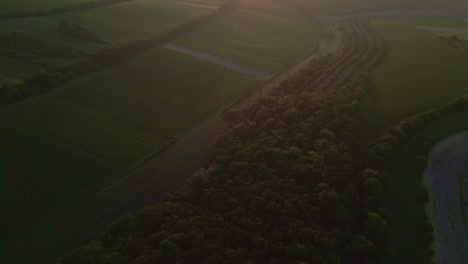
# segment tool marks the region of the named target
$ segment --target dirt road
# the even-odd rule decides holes
[[[466,226],[463,206],[468,207],[462,201],[463,182],[468,178],[468,132],[464,132],[450,137],[440,142],[432,149],[426,170],[423,177],[423,183],[429,193],[430,200],[426,207],[426,212],[434,228],[434,235],[435,239],[433,246],[435,253],[435,261],[439,264],[464,264],[468,263],[468,227]]]
[[[203,52],[188,48],[173,44],[167,44],[163,46],[168,49],[189,55],[195,57],[206,60],[211,62],[236,71],[266,79],[271,77],[273,74],[271,73],[243,66],[234,62]]]

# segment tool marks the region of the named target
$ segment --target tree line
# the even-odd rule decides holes
[[[388,213],[383,203],[383,173],[369,162],[376,158],[353,151],[350,134],[367,84],[363,80],[346,89],[329,89],[317,91],[302,89],[303,85],[317,69],[325,65],[328,60],[316,60],[299,75],[285,81],[255,103],[243,109],[227,111],[223,116],[225,127],[215,140],[215,155],[210,165],[194,174],[183,187],[165,197],[160,204],[147,207],[134,214],[126,215],[114,222],[109,229],[96,240],[58,259],[57,263],[279,263],[383,263],[392,257]]]
[[[74,23],[71,22],[65,19],[61,19],[58,24],[58,32],[63,36],[75,38],[98,43],[102,44],[107,43],[100,39],[88,29],[78,24]]]
[[[0,37],[0,54],[20,60],[29,62],[33,62],[38,59],[51,57],[74,58],[79,58],[85,54],[68,46],[56,45],[46,41],[42,40],[30,35],[14,31]]]
[[[447,104],[435,108],[429,111],[404,118],[400,123],[392,127],[368,149],[366,162],[373,168],[383,171],[387,171],[391,162],[400,152],[411,139],[417,136],[420,132],[428,127],[435,122],[451,114],[468,110],[468,96],[463,96]],[[435,142],[427,142],[420,148],[411,161],[411,168],[416,176],[417,174],[419,183],[413,191],[415,192],[420,208],[424,208],[425,204],[429,201],[429,194],[427,189],[423,186],[421,177],[427,166],[427,158],[432,147]],[[425,252],[414,253],[425,259],[423,263],[433,263],[434,251],[431,245],[434,241],[433,226],[429,221],[425,213],[424,218],[419,225],[413,228],[417,228],[421,245],[425,248]],[[397,175],[386,172],[384,182],[390,180]]]

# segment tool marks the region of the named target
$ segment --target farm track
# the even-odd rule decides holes
[[[182,185],[197,170],[208,165],[213,154],[211,143],[223,126],[221,115],[217,114],[197,128],[152,160],[144,164],[130,175],[122,178],[71,210],[66,214],[36,232],[26,240],[17,243],[11,251],[11,255],[15,257],[15,263],[36,263],[51,262],[56,255],[80,244],[88,241],[104,230],[118,217],[124,214],[133,212],[148,204],[153,204],[160,201],[164,195]],[[351,34],[342,38],[346,43],[340,44],[335,55],[330,56],[331,61],[312,77],[316,80],[297,88],[314,90],[330,88],[334,89],[347,80],[353,85],[361,80],[361,75],[369,70],[378,60],[383,51],[377,36],[366,27],[360,24],[353,24],[345,27],[345,31]],[[235,105],[235,108],[243,107],[259,98],[259,92],[254,92]],[[366,49],[376,50],[365,60],[358,60],[366,53]],[[24,255],[25,250],[30,253]]]
[[[269,78],[273,75],[271,73],[247,67],[228,60],[224,59],[220,57],[203,52],[181,46],[169,43],[163,46],[170,50],[178,52],[198,58],[209,61],[216,64],[224,67],[230,69],[243,73],[263,78]]]

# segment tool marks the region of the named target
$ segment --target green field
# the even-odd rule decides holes
[[[65,37],[58,33],[58,29],[59,17],[49,16],[44,17],[33,17],[16,19],[0,20],[0,36],[9,34],[14,31],[46,41],[56,45],[64,45],[73,47],[85,51],[94,51],[104,46],[97,43],[74,38]]]
[[[6,191],[1,193],[1,215],[9,215],[0,219],[0,230],[11,230],[51,217],[54,209],[71,207],[79,201],[78,197],[85,197],[113,181],[118,177],[128,172],[146,158],[157,153],[175,138],[184,134],[188,129],[202,121],[224,105],[231,102],[256,81],[253,77],[230,71],[208,62],[161,48],[155,48],[120,67],[86,76],[52,93],[27,100],[0,109],[0,121],[2,125],[0,136],[1,187]]]
[[[354,13],[379,11],[386,10],[408,10],[415,9],[413,10],[428,9],[442,9],[453,8],[462,6],[466,6],[466,2],[463,0],[381,0],[377,1],[373,0],[332,0],[322,1],[300,0],[289,0],[288,2],[303,9],[305,13],[320,15],[337,15]]]
[[[146,0],[144,1],[133,1],[95,8],[86,11],[60,15],[56,17],[67,19],[90,29],[98,36],[102,39],[109,42],[114,42],[125,41],[131,39],[138,39],[163,33],[168,31],[175,26],[179,25],[192,19],[214,10],[209,8],[197,6],[196,4],[180,0],[176,1],[162,0]],[[211,0],[214,9],[218,6]],[[210,6],[207,2],[205,6]]]
[[[55,138],[7,117],[2,114],[0,120],[2,127],[0,131],[0,164],[0,184],[1,188],[0,197],[0,216],[0,232],[4,235],[6,230],[15,231],[30,224],[32,219],[38,219],[42,217],[51,220],[54,216],[48,214],[52,210],[65,205],[73,198],[85,194],[90,189],[89,181],[93,181],[95,185],[102,185],[112,180],[121,173],[110,163],[93,156],[79,148],[69,144],[59,141]]]
[[[423,150],[427,144],[431,145],[451,135],[468,130],[468,111],[460,113],[452,114],[436,122],[418,134],[415,138],[411,139],[408,144],[393,161],[390,170],[393,176],[389,179],[387,195],[390,202],[389,207],[391,211],[395,243],[397,250],[397,263],[406,263],[425,264],[424,259],[427,248],[422,238],[425,234],[421,229],[422,223],[425,221],[426,217],[420,194],[417,190],[420,190],[422,185],[421,180],[422,175],[413,169],[413,161],[415,156],[424,152]]]
[[[191,33],[179,40],[177,44],[222,57],[248,67],[274,72],[284,67],[305,54],[318,41],[322,28],[321,24],[309,16],[305,16],[296,10],[291,9],[287,6],[273,2],[262,1],[243,2],[238,11],[216,20]]]
[[[5,76],[5,79],[21,79],[29,74],[38,73],[42,68],[38,65],[33,63],[27,62],[6,56],[0,56],[0,73]]]
[[[124,117],[139,120],[152,129],[167,135],[177,135],[184,132],[186,128],[195,122],[200,121],[222,105],[232,101],[240,93],[257,81],[254,77],[225,69],[209,62],[162,48],[156,48],[139,56],[130,62],[119,68],[90,75],[64,87],[59,93],[72,100],[85,104],[95,105]]]
[[[394,21],[380,21],[374,22],[374,26],[382,35],[388,44],[388,51],[382,62],[376,67],[372,74],[372,79],[375,86],[371,88],[364,101],[356,134],[363,138],[374,138],[388,126],[397,123],[402,117],[429,109],[458,96],[468,90],[468,59],[458,50],[451,47],[434,36],[407,23],[393,20]]]
[[[62,7],[81,3],[85,2],[89,2],[89,0],[37,0],[33,1],[27,0],[2,0],[0,3],[0,13],[4,13],[22,11],[28,11],[45,10],[53,8]]]
[[[112,44],[120,44],[132,40],[147,38],[151,36],[155,36],[169,31],[176,26],[191,20],[214,10],[221,4],[223,0],[178,0],[174,1],[164,0],[146,0],[142,1],[133,1],[94,8],[88,10],[41,17],[28,17],[24,18],[0,20],[0,38],[15,32],[41,40],[57,46],[68,46],[84,52],[95,52]],[[0,48],[0,73],[3,77],[3,81],[11,79],[21,78],[44,69],[44,65],[40,65],[36,62],[11,58],[2,53]],[[62,35],[58,30],[58,24],[61,19],[65,19],[88,29],[93,34],[107,43],[106,44],[94,42]],[[52,6],[60,1],[16,1],[18,8],[31,2],[31,8]],[[58,62],[45,57],[41,64],[54,64]],[[13,2],[7,2],[2,5],[13,6]],[[66,5],[80,1],[67,1]]]

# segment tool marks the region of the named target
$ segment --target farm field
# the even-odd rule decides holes
[[[111,163],[91,155],[81,149],[68,144],[7,117],[0,115],[0,121],[2,125],[0,132],[0,159],[1,163],[0,170],[0,198],[2,202],[0,206],[0,229],[3,239],[6,230],[13,232],[31,224],[31,220],[40,218],[53,219],[53,215],[47,214],[59,207],[65,207],[72,199],[89,192],[91,187],[102,186],[109,181],[116,178],[122,171],[117,170]],[[90,186],[89,180],[93,180],[94,186]]]
[[[421,26],[417,27],[419,28],[426,31],[439,37],[443,37],[448,38],[455,36],[460,39],[463,40],[468,40],[468,28],[463,29],[461,28],[457,28],[437,27],[428,27]]]
[[[468,130],[468,111],[460,113],[452,114],[436,122],[411,139],[407,145],[394,160],[391,165],[391,172],[394,177],[389,182],[387,195],[390,199],[389,207],[393,216],[394,233],[395,243],[397,246],[398,263],[417,263],[425,264],[424,260],[424,254],[416,254],[413,252],[424,252],[427,250],[422,242],[423,233],[420,228],[414,228],[421,226],[426,218],[424,208],[421,203],[420,192],[416,191],[421,189],[421,183],[422,175],[413,169],[413,161],[415,156],[421,153],[428,143],[431,145],[451,135]]]
[[[58,28],[60,17],[50,16],[44,17],[33,17],[13,19],[4,20],[0,20],[0,36],[4,36],[16,32],[33,37],[57,45],[70,46],[83,51],[94,51],[103,47],[103,45],[95,42],[86,41],[81,39],[65,37],[59,33]]]
[[[221,1],[200,2],[202,3],[179,0],[174,1],[166,0],[144,0],[142,1],[133,1],[100,7],[81,12],[58,15],[57,18],[64,18],[90,29],[102,39],[108,42],[116,42],[127,41],[131,39],[139,39],[167,32],[172,28],[183,23],[207,13],[217,8]]]
[[[372,12],[384,10],[405,10],[436,9],[442,9],[453,8],[462,6],[466,6],[466,2],[462,0],[399,0],[365,1],[367,0],[337,0],[321,1],[299,0],[288,1],[299,7],[308,13],[312,13],[318,15],[336,15],[356,13],[367,12]]]
[[[292,9],[288,6],[277,3],[261,1],[248,2],[244,1],[240,6],[239,10],[212,22],[198,29],[177,41],[176,44],[218,56],[251,68],[273,72],[283,68],[287,65],[301,57],[316,44],[322,30],[322,25],[312,17],[304,15],[297,10]]]
[[[363,138],[374,138],[388,126],[395,123],[400,119],[405,116],[429,109],[458,96],[468,90],[468,76],[466,72],[468,68],[468,59],[458,50],[451,47],[436,37],[405,22],[393,21],[378,21],[373,23],[375,27],[382,35],[388,44],[388,51],[381,64],[376,67],[372,74],[373,85],[364,101],[356,134]]]
[[[2,127],[0,134],[1,162],[2,200],[1,214],[9,216],[0,220],[0,230],[15,230],[11,227],[21,228],[52,216],[57,208],[69,208],[63,203],[74,204],[130,171],[146,159],[156,154],[178,137],[228,103],[233,101],[257,80],[253,77],[230,71],[208,62],[161,48],[155,48],[120,67],[86,76],[54,92],[20,102],[0,109],[0,120]]]
[[[448,37],[457,36],[463,40],[468,40],[468,21],[460,18],[452,18],[422,17],[400,17],[393,20],[393,21],[397,22],[401,22],[408,23],[435,36],[440,37]],[[392,19],[386,18],[385,17],[385,21],[392,21]]]
[[[222,2],[221,0],[179,0],[175,1],[163,0],[146,0],[142,1],[133,1],[109,5],[78,12],[73,12],[41,17],[31,17],[0,20],[0,39],[14,32],[40,40],[45,41],[51,45],[67,47],[87,53],[93,53],[114,44],[121,44],[129,41],[151,37],[167,32],[176,26],[212,11],[218,7]],[[45,66],[25,59],[19,61],[13,59],[2,53],[0,48],[0,72],[3,76],[3,80],[13,79],[35,73],[46,68]],[[63,35],[59,31],[59,22],[64,19],[87,29],[105,43],[100,43]],[[41,64],[56,64],[56,62],[45,57]],[[48,3],[42,2],[46,7]]]
[[[130,62],[118,68],[89,75],[74,82],[58,91],[62,96],[83,104],[93,105],[124,117],[140,121],[147,127],[166,135],[176,136],[182,133],[192,124],[200,121],[217,109],[234,99],[258,80],[254,77],[232,71],[206,61],[173,51],[162,48],[156,48],[137,57]]]
[[[2,0],[0,3],[0,14],[5,13],[23,11],[29,11],[44,10],[53,8],[66,6],[85,2],[89,2],[89,0],[43,0],[30,1],[22,0]]]

